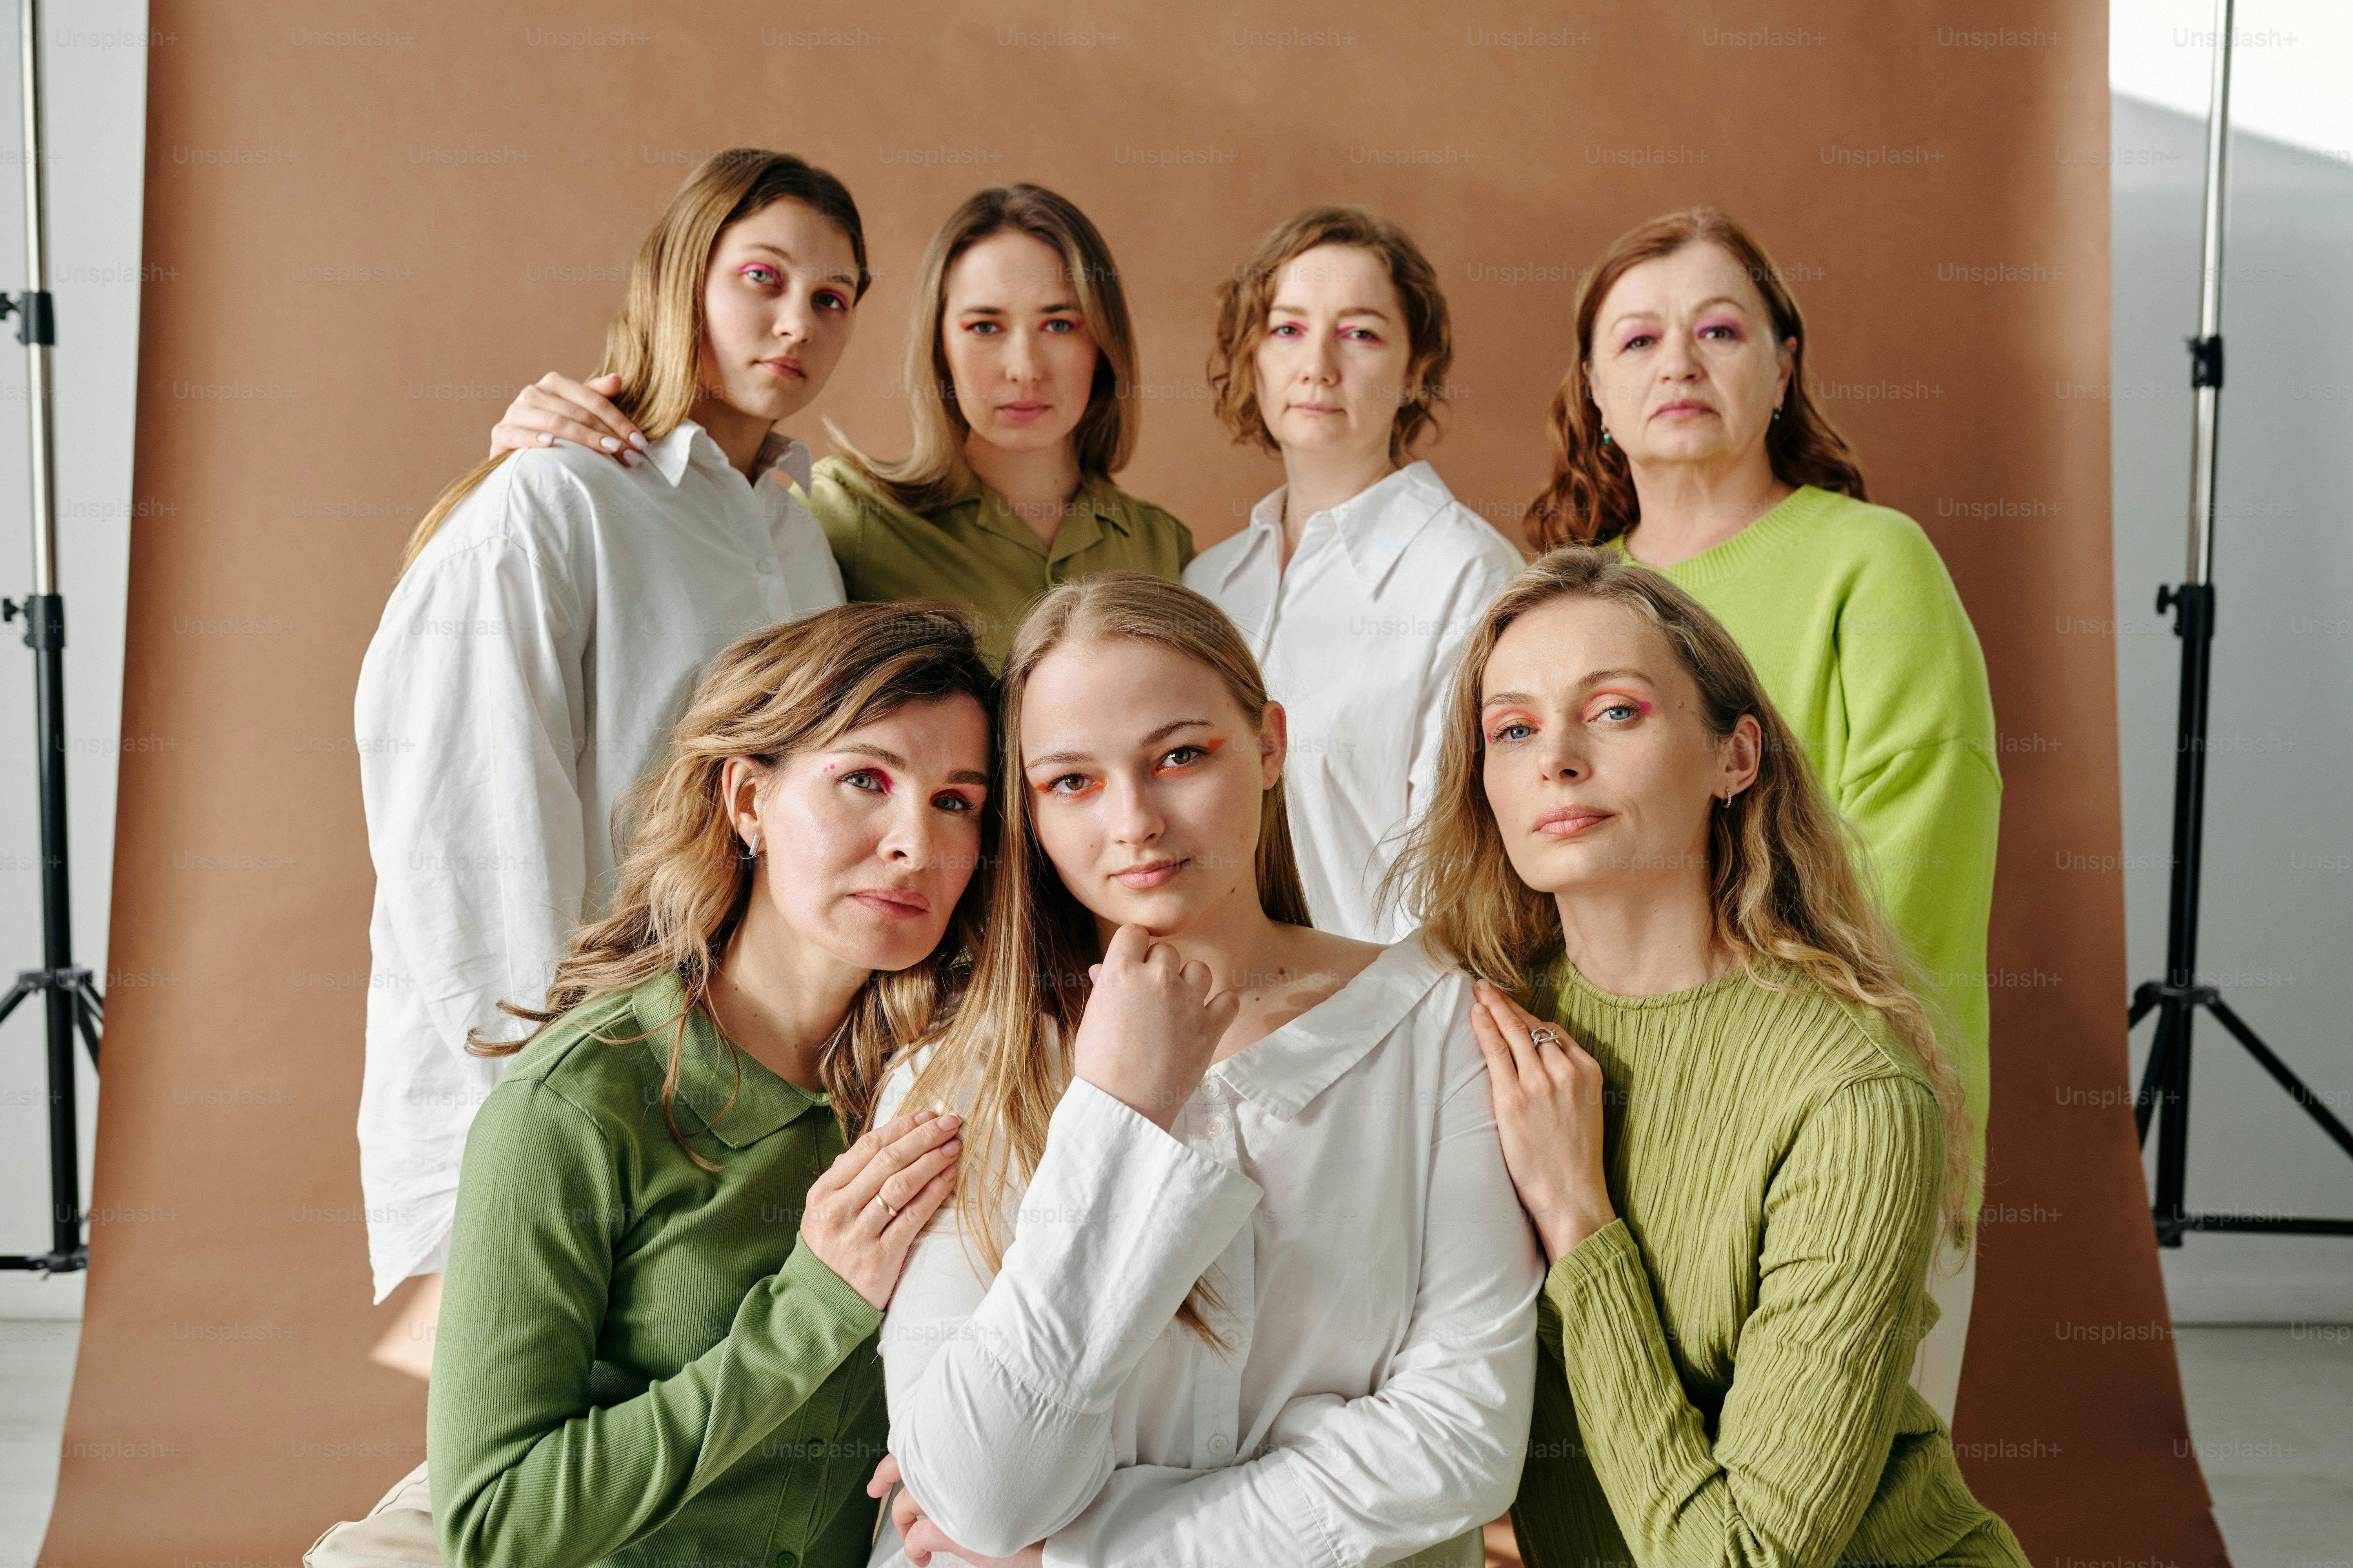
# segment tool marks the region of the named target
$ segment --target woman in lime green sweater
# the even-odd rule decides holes
[[[1971,625],[1934,545],[1907,516],[1867,503],[1858,460],[1819,407],[1806,373],[1804,321],[1778,268],[1753,237],[1723,213],[1704,209],[1663,216],[1620,237],[1587,277],[1575,312],[1578,356],[1552,405],[1554,478],[1530,508],[1537,544],[1599,543],[1664,574],[1714,613],[1737,639],[1806,751],[1832,805],[1856,826],[1880,896],[1968,1098],[1972,1157],[1982,1162],[1989,1097],[1987,944],[2001,781],[1985,662]],[[1974,1282],[1974,1254],[1945,1251],[1930,1273],[1943,1323],[1919,1349],[1915,1384],[1951,1421]]]
[[[1551,1263],[1539,1310],[1538,1394],[1514,1522],[1530,1568],[1617,1563],[1704,1564],[1927,1563],[2024,1565],[2011,1532],[1968,1493],[1943,1422],[1906,1381],[1917,1336],[1936,1320],[1925,1277],[1936,1241],[1968,1237],[1968,1128],[1962,1096],[1873,903],[1849,867],[1843,827],[1746,658],[1723,626],[1666,578],[1574,546],[1536,561],[1489,605],[1459,665],[1432,804],[1393,875],[1434,936],[1484,977],[1472,1016],[1486,1058],[1505,1162]]]

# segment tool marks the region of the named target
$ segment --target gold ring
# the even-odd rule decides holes
[[[900,1211],[889,1205],[879,1190],[873,1201],[883,1207],[892,1220],[895,1220]]]

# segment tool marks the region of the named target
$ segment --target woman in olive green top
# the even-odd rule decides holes
[[[1679,1564],[1950,1563],[2025,1565],[2009,1529],[1969,1495],[1941,1419],[1907,1381],[1915,1344],[1936,1317],[1925,1278],[1938,1237],[1967,1240],[1968,1130],[1960,1087],[1918,1002],[1904,990],[1900,952],[1849,865],[1847,831],[1732,637],[1666,578],[1577,546],[1543,556],[1489,605],[1460,663],[1433,803],[1392,876],[1434,935],[1484,976],[1474,1009],[1507,1165],[1552,1264],[1539,1308],[1538,1394],[1514,1524],[1530,1568],[1618,1562]]]
[[[973,875],[990,808],[989,676],[964,616],[946,605],[848,605],[742,638],[712,660],[663,761],[631,795],[632,839],[610,915],[576,933],[543,1009],[512,1009],[540,1023],[480,1108],[467,1143],[431,1384],[427,1435],[432,1499],[443,1558],[450,1564],[730,1563],[845,1568],[864,1563],[876,1506],[862,1494],[887,1435],[874,1337],[911,1241],[954,1185],[955,1118],[902,1119],[859,1138],[887,1050],[944,1015],[986,890]]]
[[[1099,231],[1077,206],[1051,190],[1022,184],[982,189],[954,212],[930,243],[918,269],[902,373],[914,443],[896,462],[870,459],[828,425],[840,454],[815,464],[807,503],[828,536],[850,602],[939,596],[976,611],[984,654],[1000,665],[1026,607],[1054,584],[1112,569],[1139,570],[1176,581],[1196,553],[1190,531],[1168,512],[1120,490],[1111,479],[1132,457],[1140,426],[1134,339],[1118,269]],[[608,387],[550,374],[521,393],[492,432],[494,449],[563,438],[630,458],[637,429],[603,395]]]

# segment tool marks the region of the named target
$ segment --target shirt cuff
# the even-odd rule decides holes
[[[833,1326],[838,1332],[842,1354],[879,1329],[885,1316],[814,1253],[804,1240],[797,1240],[793,1250],[768,1287],[772,1300],[772,1312],[781,1309],[804,1324]]]
[[[1638,1276],[1642,1272],[1641,1255],[1621,1215],[1581,1241],[1553,1263],[1545,1284],[1545,1295],[1560,1313],[1564,1322],[1573,1321],[1572,1312],[1579,1298],[1596,1289],[1608,1294],[1617,1294],[1621,1279],[1611,1279],[1630,1264]]]
[[[1074,1079],[1050,1118],[1046,1152],[1018,1204],[1014,1236],[996,1286],[972,1320],[976,1337],[1024,1386],[1079,1411],[1108,1408],[1116,1390],[1255,1208],[1263,1190],[1242,1173],[1185,1144],[1096,1086]]]

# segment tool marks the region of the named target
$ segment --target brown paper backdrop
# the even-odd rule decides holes
[[[2187,1434],[2127,1109],[2109,553],[2107,182],[2100,162],[2063,155],[2106,143],[2105,0],[1408,5],[1267,12],[1240,3],[982,10],[941,0],[859,7],[309,5],[160,0],[153,6],[143,320],[124,731],[174,742],[122,761],[111,963],[167,979],[111,1001],[86,1328],[46,1560],[90,1568],[213,1559],[290,1563],[323,1523],[355,1513],[420,1454],[424,1389],[364,1358],[399,1303],[370,1308],[353,1140],[371,897],[349,721],[355,672],[406,533],[521,380],[591,363],[636,239],[698,155],[746,142],[796,149],[843,174],[863,205],[879,280],[821,411],[886,452],[904,429],[890,387],[913,260],[947,208],[977,184],[1031,178],[1075,197],[1109,237],[1140,320],[1147,431],[1126,485],[1186,517],[1204,545],[1233,531],[1278,470],[1222,439],[1202,397],[1212,287],[1261,231],[1311,200],[1361,201],[1406,223],[1430,252],[1452,299],[1458,352],[1452,433],[1430,454],[1462,498],[1508,527],[1544,471],[1542,412],[1567,357],[1576,270],[1627,225],[1664,207],[1715,200],[1759,227],[1807,306],[1830,407],[1865,454],[1876,496],[1918,517],[1943,550],[1987,646],[2009,778],[1994,935],[1994,1122],[1983,1258],[1957,1438],[1971,1482],[2042,1561],[2222,1562]]]

